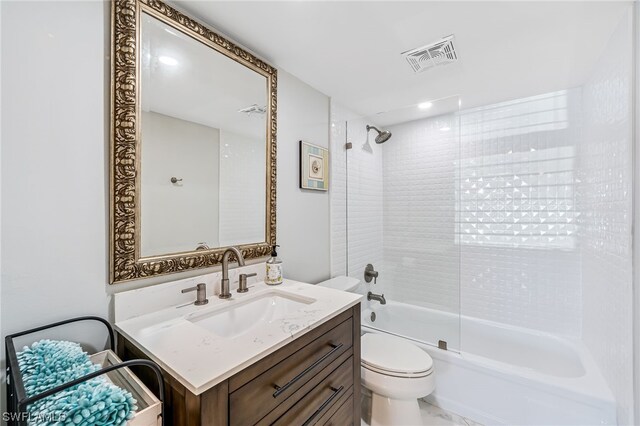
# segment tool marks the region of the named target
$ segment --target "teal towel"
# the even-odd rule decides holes
[[[30,404],[27,408],[29,415],[28,425],[125,425],[134,415],[137,408],[136,401],[131,394],[108,381],[105,376],[100,376]],[[61,341],[42,340],[22,349],[17,356],[27,396],[31,396],[81,377],[89,373],[100,370],[101,366],[92,364],[87,353],[77,343]]]

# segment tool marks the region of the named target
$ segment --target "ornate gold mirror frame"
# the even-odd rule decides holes
[[[245,258],[249,259],[269,255],[271,245],[276,244],[276,156],[277,70],[208,28],[160,1],[154,0],[113,0],[112,5],[112,78],[111,146],[110,183],[111,188],[110,237],[111,261],[110,282],[115,283],[212,266],[220,263],[225,247],[150,257],[140,258],[140,65],[139,61],[141,12],[145,12],[262,75],[266,78],[268,90],[266,173],[266,196],[265,241],[238,246]]]

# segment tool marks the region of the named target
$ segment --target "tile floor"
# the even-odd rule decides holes
[[[481,424],[453,413],[444,410],[419,399],[422,422],[422,425],[414,425],[417,426],[482,426]],[[369,426],[363,419],[361,422],[361,426]],[[408,425],[397,425],[400,426],[410,426]]]
[[[481,424],[472,420],[444,410],[419,399],[422,422],[423,426],[482,426]]]

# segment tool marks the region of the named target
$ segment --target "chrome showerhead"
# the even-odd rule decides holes
[[[367,125],[366,128],[368,133],[371,129],[372,129],[376,131],[379,134],[375,137],[375,141],[377,144],[381,144],[385,142],[391,138],[392,134],[391,132],[387,131],[382,131],[373,126]]]

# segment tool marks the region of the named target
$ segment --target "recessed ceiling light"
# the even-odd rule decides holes
[[[173,66],[177,65],[179,63],[178,62],[175,58],[167,56],[161,56],[157,59],[160,60],[158,61],[166,65]]]
[[[422,102],[424,103],[419,103],[418,106],[419,109],[428,109],[432,107],[432,103],[430,102]]]

